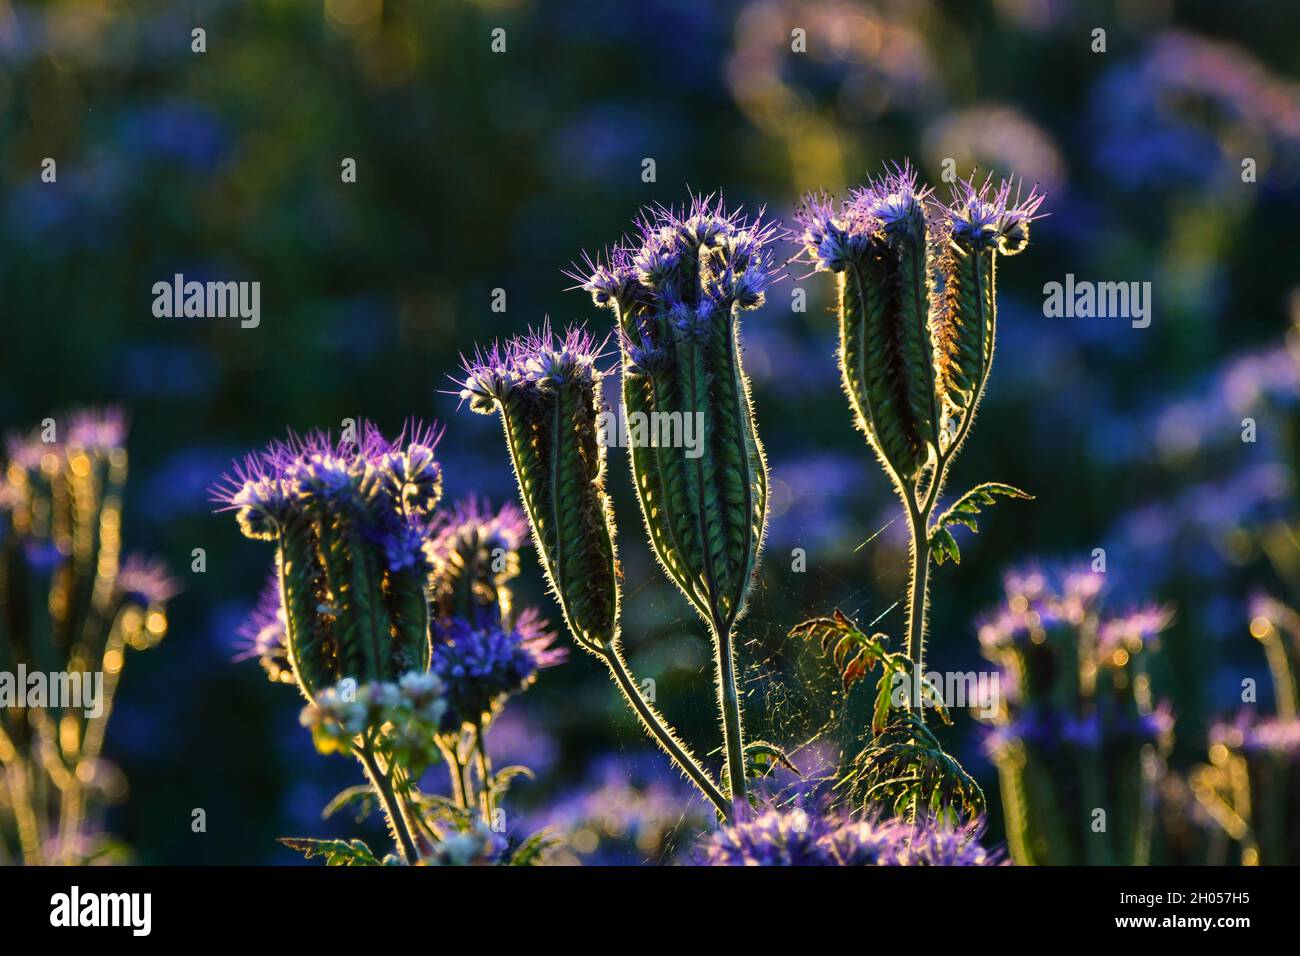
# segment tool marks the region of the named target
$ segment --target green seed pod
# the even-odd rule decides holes
[[[604,375],[595,365],[598,348],[589,333],[575,327],[562,336],[553,335],[548,322],[539,333],[512,342],[504,353],[499,349],[466,362],[462,393],[476,412],[500,412],[523,503],[546,576],[576,640],[587,650],[601,652],[617,640],[620,599],[612,508],[605,486],[605,448],[599,440],[599,387]]]

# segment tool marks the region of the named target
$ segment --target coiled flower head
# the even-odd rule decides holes
[[[981,623],[979,633],[983,654],[1001,668],[1000,699],[984,748],[998,768],[1008,812],[1008,835],[1017,863],[1143,862],[1147,853],[1150,806],[1160,757],[1172,744],[1173,717],[1168,705],[1153,702],[1147,663],[1173,617],[1167,608],[1152,606],[1117,615],[1107,611],[1103,574],[1070,566],[1021,569],[1005,575],[1006,605]],[[1089,787],[1107,801],[1109,821],[1106,833],[1080,839],[1057,828],[1072,814],[1087,814],[1092,806],[1082,795]]]
[[[528,527],[524,514],[517,505],[507,503],[495,512],[477,498],[471,497],[459,503],[441,521],[436,535],[428,547],[433,564],[430,592],[434,608],[435,632],[440,621],[458,618],[475,623],[500,621],[511,617],[513,600],[507,583],[519,573],[519,549],[526,542]]]
[[[545,572],[575,639],[585,648],[597,652],[617,638],[619,596],[612,511],[605,487],[605,448],[599,439],[600,385],[605,374],[599,366],[601,344],[579,326],[557,334],[547,320],[541,329],[463,360],[460,394],[475,412],[500,415],[522,499]]]
[[[975,251],[993,247],[1002,255],[1016,255],[1028,245],[1030,223],[1039,217],[1038,211],[1045,198],[1034,186],[1027,196],[1022,196],[1021,187],[1006,179],[994,188],[991,174],[977,187],[974,176],[954,185],[950,203],[940,206],[953,242]]]
[[[810,194],[797,214],[804,260],[816,270],[837,275],[840,322],[840,362],[843,382],[856,422],[896,483],[909,484],[935,455],[945,454],[984,389],[992,359],[995,324],[993,255],[1014,255],[1028,244],[1028,228],[1044,198],[1035,190],[1022,200],[1008,181],[993,189],[991,179],[977,187],[972,179],[958,185],[948,206],[935,201],[929,187],[919,187],[915,170],[905,161],[853,191],[838,209],[825,194]]]
[[[427,666],[430,647],[425,587],[431,564],[426,548],[432,536],[432,512],[441,497],[441,471],[433,455],[439,431],[410,421],[396,440],[387,441],[373,424],[362,420],[346,439],[335,440],[326,432],[293,435],[239,461],[213,491],[221,510],[233,510],[246,536],[276,542],[287,652],[296,682],[308,698],[346,678],[369,683],[392,681],[407,671]]]
[[[759,306],[778,272],[771,247],[784,233],[778,225],[728,210],[720,197],[697,197],[680,209],[659,206],[646,211],[638,222],[636,235],[607,253],[599,263],[588,256],[571,273],[597,304],[613,309],[623,365],[623,401],[631,431],[629,445],[639,501],[653,547],[665,571],[707,621],[730,623],[741,613],[755,572],[766,522],[767,473],[742,364],[739,331],[739,313]]]

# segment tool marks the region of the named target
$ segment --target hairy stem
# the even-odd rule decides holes
[[[630,673],[617,648],[608,646],[601,654],[613,677],[647,731],[717,810],[724,819],[730,821],[733,815],[729,802],[709,775],[700,765],[671,728],[647,701]]]
[[[3,772],[9,793],[9,799],[15,818],[24,861],[29,865],[39,865],[43,862],[38,820],[33,803],[27,761],[17,750],[4,730],[0,727],[0,768]]]
[[[927,605],[928,597],[928,574],[930,561],[928,535],[929,512],[922,513],[910,507],[908,518],[912,535],[911,554],[911,576],[908,600],[908,627],[906,637],[906,652],[912,666],[912,679],[909,697],[911,707],[916,709],[919,721],[924,724],[924,704],[920,690],[924,675],[924,659]]]
[[[734,817],[735,821],[743,821],[748,815],[747,782],[744,755],[743,728],[734,659],[733,635],[730,628],[716,621],[713,632],[718,668],[718,697],[722,720],[724,744]]]
[[[418,859],[414,843],[403,816],[389,785],[389,781],[377,766],[369,739],[356,752],[358,759],[362,764],[369,780],[380,801],[388,821],[390,832],[405,862],[410,866]]]
[[[492,791],[492,775],[490,759],[487,754],[485,736],[481,725],[476,725],[474,729],[474,755],[480,781],[480,808],[485,825],[491,828],[493,824],[493,817],[495,810],[495,801]]]

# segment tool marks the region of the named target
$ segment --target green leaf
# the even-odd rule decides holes
[[[328,819],[336,813],[348,806],[355,804],[356,820],[359,824],[377,810],[377,805],[374,793],[368,785],[358,785],[347,788],[335,795],[322,811],[322,819]]]
[[[958,525],[962,525],[977,533],[978,527],[975,516],[982,513],[982,509],[995,504],[998,496],[1028,500],[1033,500],[1033,496],[1013,486],[995,482],[987,482],[976,486],[962,496],[936,520],[930,530],[928,540],[931,553],[937,565],[941,565],[950,558],[954,563],[960,563],[960,553],[955,539],[949,529]]]
[[[960,564],[960,552],[954,537],[947,528],[937,528],[931,532],[929,540],[930,549],[936,565],[941,565],[950,559],[956,564]]]
[[[491,790],[494,800],[498,800],[506,795],[510,787],[516,778],[535,779],[535,775],[529,768],[519,765],[512,765],[496,771],[493,775]]]
[[[985,797],[980,787],[955,758],[948,754],[917,712],[899,712],[855,760],[853,768],[842,782],[852,786],[866,809],[887,811],[911,819],[924,815],[926,811],[968,820],[984,815],[986,808]]]
[[[382,864],[363,841],[334,839],[324,840],[305,838],[281,838],[279,842],[302,853],[308,859],[323,857],[329,866],[377,866]]]
[[[530,836],[511,854],[507,866],[533,866],[541,864],[547,851],[562,844],[563,840],[559,835],[548,829],[541,829]]]
[[[878,662],[890,660],[894,655],[884,649],[888,636],[880,632],[869,636],[837,608],[831,617],[814,618],[797,625],[789,632],[791,638],[815,641],[823,655],[829,655],[842,677],[844,693],[848,693]]]
[[[774,771],[778,766],[783,766],[800,777],[799,771],[782,748],[767,741],[760,740],[747,743],[744,749],[749,776],[757,778],[765,777]]]

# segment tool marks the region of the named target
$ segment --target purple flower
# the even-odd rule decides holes
[[[694,196],[689,205],[678,208],[659,205],[644,210],[637,224],[638,235],[594,259],[588,254],[568,272],[599,306],[615,305],[623,313],[635,302],[659,305],[658,311],[668,311],[698,286],[705,298],[692,306],[693,315],[681,317],[687,324],[702,321],[715,312],[729,313],[733,305],[746,310],[760,306],[766,290],[778,272],[771,245],[785,234],[778,224],[762,221],[762,212],[751,221],[740,210],[728,211],[721,195]]]
[[[1029,223],[1041,217],[1036,214],[1046,196],[1035,187],[1022,198],[1020,185],[1015,185],[1014,198],[1012,180],[1003,180],[994,190],[991,174],[977,187],[974,176],[953,186],[951,203],[942,206],[943,216],[954,238],[968,242],[977,249],[994,244],[1004,255],[1013,255],[1022,250],[1028,242]]]
[[[421,515],[413,514],[406,517],[389,529],[381,533],[380,539],[388,569],[395,572],[417,569],[426,574],[432,569],[433,564],[429,551],[432,537],[431,522]]]
[[[559,385],[568,382],[588,382],[600,375],[595,363],[601,358],[604,342],[598,343],[592,334],[581,326],[571,326],[562,333],[555,333],[548,319],[544,322],[540,331],[530,331],[525,335],[512,340],[510,347],[513,365],[522,378],[544,385]]]
[[[288,652],[287,620],[282,605],[281,587],[278,570],[273,570],[266,583],[252,612],[236,633],[241,645],[234,659],[240,661],[256,657],[271,681],[281,683],[294,683],[294,678]]]
[[[212,498],[225,510],[233,510],[246,536],[273,541],[284,521],[296,509],[315,505],[358,522],[363,532],[392,552],[389,559],[410,564],[415,555],[413,536],[441,497],[441,470],[433,454],[442,431],[414,420],[408,421],[396,440],[388,441],[371,421],[359,421],[355,440],[334,439],[327,431],[313,431],[301,436],[293,433],[238,461],[212,488]]]
[[[476,349],[473,358],[462,355],[462,377],[454,380],[461,400],[470,404],[471,410],[483,414],[494,414],[498,403],[506,401],[521,383],[528,382],[544,386],[573,381],[593,381],[604,374],[597,365],[605,345],[580,326],[572,326],[559,333],[554,331],[548,318],[539,330],[532,330],[505,343],[496,342],[488,349]]]
[[[462,400],[469,402],[471,410],[483,414],[493,414],[496,410],[496,403],[505,401],[521,378],[514,364],[513,350],[508,346],[495,341],[490,348],[484,349],[476,347],[473,357],[461,356],[462,379],[452,379],[459,387],[459,395]]]
[[[128,429],[126,416],[121,408],[110,408],[96,410],[90,409],[74,413],[67,422],[67,443],[87,451],[105,455],[124,448]]]
[[[999,849],[987,850],[980,843],[985,827],[981,820],[959,827],[939,823],[913,826],[897,847],[891,863],[895,865],[930,866],[995,866],[1004,864],[1003,852]]]
[[[446,623],[442,629],[444,638],[434,645],[430,670],[443,681],[449,706],[443,721],[444,730],[451,731],[465,724],[479,724],[490,714],[505,696],[521,691],[534,681],[540,670],[558,664],[566,655],[565,651],[551,646],[555,635],[548,630],[533,608],[520,613],[513,627],[495,626],[476,626],[459,618]]]
[[[486,500],[470,495],[439,517],[436,533],[430,546],[435,557],[442,560],[465,543],[484,544],[490,549],[500,548],[506,551],[516,551],[527,541],[529,526],[521,508],[512,502],[506,502],[494,513]]]
[[[886,820],[871,816],[857,819],[798,808],[786,810],[770,810],[749,821],[720,829],[704,846],[703,863],[718,866],[967,866],[1001,865],[1002,852],[985,850],[979,842],[985,829],[981,820],[961,827],[939,822],[909,823],[898,819]]]
[[[116,582],[117,591],[127,599],[147,606],[164,604],[182,591],[179,582],[171,576],[167,567],[160,559],[147,559],[140,555],[132,554],[125,559],[119,571]]]
[[[798,808],[786,811],[770,810],[751,820],[720,829],[704,847],[704,863],[713,866],[835,866],[836,861],[830,841],[836,831],[831,822],[821,815]]]
[[[925,220],[927,203],[932,192],[930,187],[917,191],[917,173],[908,159],[901,166],[895,164],[892,170],[887,169],[881,176],[869,179],[868,186],[852,190],[845,209],[847,220],[856,231],[870,233],[880,229],[888,233]]]

